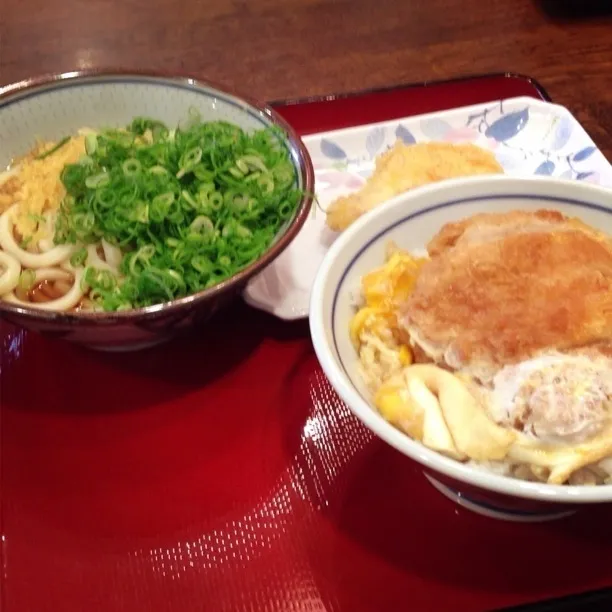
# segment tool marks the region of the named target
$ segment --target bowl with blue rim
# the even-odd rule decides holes
[[[504,437],[505,448],[494,461],[475,461],[469,455],[441,452],[423,443],[422,420],[420,433],[402,427],[400,420],[383,418],[375,391],[365,383],[362,373],[364,366],[350,330],[351,322],[363,304],[362,278],[385,263],[390,243],[405,252],[421,256],[427,243],[448,223],[463,220],[482,213],[543,210],[559,212],[566,218],[577,218],[605,236],[612,230],[612,191],[603,187],[545,177],[520,178],[499,176],[489,176],[452,180],[420,188],[391,200],[366,214],[340,235],[327,254],[318,272],[312,291],[310,307],[310,330],[317,357],[330,383],[355,416],[371,431],[410,460],[421,464],[424,475],[438,491],[467,509],[498,519],[526,522],[563,518],[583,505],[612,502],[612,446],[607,433],[608,421],[589,439],[549,443],[526,439],[527,432],[513,430],[520,425],[500,422],[496,413],[477,401],[481,414],[462,412],[457,406],[467,386],[448,365],[422,364],[439,374],[444,384],[461,384],[462,388],[450,386],[445,398],[439,385],[423,379],[430,399],[437,405],[429,413],[406,382],[403,410],[412,402],[410,415],[445,421],[451,445],[484,416]],[[596,480],[551,482],[555,461],[576,458],[590,443],[597,449],[593,457],[598,462],[584,466],[598,475]],[[514,450],[523,444],[536,446],[546,459],[534,468],[529,462],[534,454],[524,456]],[[610,388],[604,387],[599,408],[606,420],[611,407]],[[458,417],[465,419],[459,429],[449,426]],[[555,405],[546,405],[547,416],[554,415]],[[610,368],[609,355],[603,357],[603,367]],[[402,365],[406,372],[416,365]]]

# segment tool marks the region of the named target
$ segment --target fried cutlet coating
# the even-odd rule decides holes
[[[462,231],[447,226],[431,241],[429,247],[432,258],[421,270],[413,292],[403,307],[402,322],[413,338],[421,338],[423,346],[437,347],[455,369],[476,367],[480,371],[493,372],[503,365],[527,359],[543,349],[567,350],[595,343],[608,343],[612,337],[612,241],[580,222],[552,211],[518,212],[511,214],[489,215],[485,231],[480,215],[461,223]],[[497,225],[491,223],[495,215],[499,219]],[[490,239],[482,239],[488,230]]]

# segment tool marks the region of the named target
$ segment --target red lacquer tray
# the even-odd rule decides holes
[[[607,506],[585,511],[561,522],[526,525],[500,522],[467,512],[439,494],[424,478],[418,466],[371,436],[338,400],[319,368],[310,343],[307,322],[283,323],[237,302],[209,326],[164,346],[132,354],[101,354],[1,325],[1,609],[6,612],[310,611],[487,610],[602,587],[612,583],[612,530]],[[277,105],[299,132],[306,133],[520,95],[546,97],[536,83],[522,77],[501,75]]]

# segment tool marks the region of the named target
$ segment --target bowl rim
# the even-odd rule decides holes
[[[163,85],[179,84],[195,92],[206,89],[216,90],[221,94],[234,98],[243,105],[265,115],[272,125],[280,128],[283,133],[296,170],[302,181],[304,194],[299,203],[293,218],[282,235],[255,261],[224,281],[207,289],[170,301],[131,310],[103,312],[64,312],[48,311],[10,303],[0,300],[0,317],[6,314],[34,321],[44,321],[70,325],[87,323],[110,324],[131,321],[135,319],[144,320],[178,312],[187,307],[193,307],[231,292],[239,288],[273,262],[289,245],[297,235],[308,218],[314,198],[315,181],[313,164],[305,144],[291,125],[275,110],[268,104],[206,79],[161,71],[137,69],[109,68],[79,70],[31,77],[0,87],[0,110],[6,102],[17,101],[27,94],[59,89],[74,84],[101,81],[114,78],[141,81],[149,81]]]
[[[448,180],[418,188],[395,197],[364,215],[343,232],[331,246],[318,270],[311,293],[309,320],[310,333],[317,358],[330,383],[354,415],[377,436],[403,454],[416,461],[424,467],[475,487],[508,496],[554,503],[573,504],[612,502],[612,485],[576,486],[529,482],[488,472],[448,458],[412,439],[389,423],[364,399],[334,356],[334,348],[326,341],[326,330],[330,328],[330,312],[324,309],[324,297],[337,289],[328,284],[328,278],[333,268],[337,273],[339,255],[347,250],[357,253],[367,239],[358,238],[373,220],[382,221],[386,216],[385,226],[396,224],[401,211],[409,206],[412,213],[437,207],[435,202],[423,203],[429,198],[435,198],[439,201],[492,195],[499,191],[516,191],[516,196],[526,195],[564,197],[554,191],[562,188],[567,198],[575,197],[588,200],[609,198],[609,207],[612,214],[612,190],[602,186],[548,177],[520,177],[489,175]]]

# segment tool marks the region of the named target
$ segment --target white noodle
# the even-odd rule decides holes
[[[60,264],[60,268],[64,270],[72,273],[76,272],[77,268],[76,268],[71,264],[70,260],[66,260]]]
[[[97,251],[97,246],[93,244],[89,244],[87,248],[88,255],[86,265],[95,269],[108,271],[115,275],[118,275],[118,270],[111,265],[100,258]]]
[[[20,247],[15,240],[13,233],[13,222],[12,215],[17,209],[19,205],[15,204],[0,216],[0,246],[8,253],[16,258],[24,267],[33,268],[46,267],[56,265],[69,258],[76,249],[74,245],[60,245],[44,253],[36,254],[30,253]]]
[[[55,229],[56,215],[55,213],[50,212],[45,215],[45,230],[48,237],[40,239],[37,246],[41,252],[47,252],[53,249],[55,245],[52,238],[51,238],[54,234]]]
[[[54,244],[52,240],[47,238],[42,238],[44,239],[39,240],[38,245],[39,250],[44,253],[49,252],[54,246]]]
[[[0,275],[0,295],[13,291],[18,284],[21,271],[21,266],[17,259],[7,253],[0,251],[0,266],[4,269]]]
[[[71,272],[64,270],[60,268],[55,267],[53,268],[41,268],[33,270],[34,274],[34,284],[38,283],[44,280],[55,281],[66,281],[71,280],[72,276]]]
[[[118,270],[122,260],[122,255],[121,250],[117,247],[109,243],[103,238],[102,238],[101,242],[106,262],[112,267]]]
[[[76,270],[72,287],[65,295],[59,298],[45,302],[24,302],[17,298],[13,292],[11,292],[3,296],[4,300],[21,306],[35,308],[43,310],[56,311],[66,311],[78,305],[84,295],[81,285],[83,276],[83,269],[81,268]],[[53,272],[61,273],[62,271],[57,269],[47,270]]]

